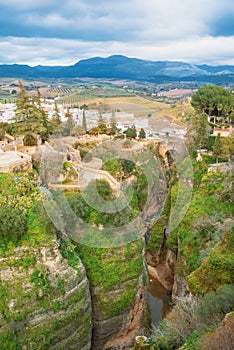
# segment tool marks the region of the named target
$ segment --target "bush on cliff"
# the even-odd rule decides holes
[[[5,205],[0,207],[0,240],[3,240],[3,242],[7,243],[10,241],[14,242],[12,243],[17,243],[21,238],[27,231],[27,219],[24,211],[20,208],[14,207],[9,205]]]

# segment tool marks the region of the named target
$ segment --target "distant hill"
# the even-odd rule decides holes
[[[0,77],[27,78],[77,78],[81,77],[96,78],[114,78],[121,79],[142,80],[161,83],[163,82],[184,81],[199,81],[210,82],[219,84],[226,83],[234,83],[234,66],[221,66],[195,65],[183,62],[165,61],[153,61],[134,58],[130,58],[120,55],[115,55],[106,58],[96,57],[88,59],[82,60],[71,66],[37,66],[33,67],[26,65],[20,65],[16,64],[10,65],[0,65]]]

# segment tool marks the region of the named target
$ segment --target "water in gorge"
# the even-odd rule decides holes
[[[147,298],[150,312],[152,325],[157,326],[160,322],[167,314],[170,310],[171,309],[170,300],[170,296],[167,291],[162,285],[159,281],[151,276],[149,276],[148,294]]]

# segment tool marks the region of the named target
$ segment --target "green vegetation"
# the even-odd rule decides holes
[[[92,155],[90,151],[96,146],[94,145],[96,144],[87,142],[85,143],[80,143],[78,140],[73,146],[74,148],[79,150],[82,161],[86,161],[87,162],[92,160]]]
[[[27,216],[29,211],[33,204],[33,200],[39,200],[40,196],[35,184],[35,180],[34,176],[36,176],[32,171],[27,174],[17,174],[17,176],[11,176],[4,174],[0,174],[0,181],[1,185],[0,190],[0,238],[2,242],[6,244],[11,241],[17,243],[27,233],[28,229],[28,221]]]
[[[117,134],[118,132],[118,130],[116,124],[117,123],[115,115],[113,110],[112,109],[112,114],[110,120],[110,134],[113,135]]]
[[[128,128],[125,132],[124,130],[124,135],[125,133],[127,137],[131,139],[135,139],[137,135],[135,127],[131,127],[133,128]]]
[[[70,325],[71,336],[75,326],[78,339],[88,342],[90,330],[91,316],[88,306],[87,293],[87,285],[83,283],[80,288],[72,290],[71,294],[66,294],[70,287],[68,281],[78,286],[83,277],[80,260],[76,253],[67,244],[63,254],[69,265],[66,265],[66,260],[60,263],[60,258],[58,248],[56,244],[56,230],[49,219],[43,207],[33,173],[19,174],[15,177],[10,175],[0,174],[1,185],[0,190],[0,218],[4,220],[1,229],[0,246],[0,266],[1,274],[8,277],[0,280],[0,315],[1,319],[0,332],[0,349],[24,350],[22,349],[47,350],[52,344],[57,344],[58,340],[64,338],[63,328]],[[56,273],[49,267],[56,262]],[[35,314],[35,324],[30,323],[31,316]],[[37,314],[41,319],[37,324]],[[48,265],[44,262],[46,258]]]
[[[141,139],[145,139],[146,138],[146,134],[144,129],[142,127],[139,133],[139,138]]]
[[[209,138],[210,128],[207,119],[207,115],[203,112],[204,113],[194,115],[192,118],[192,125],[190,131],[192,135],[193,139],[193,144],[196,149],[200,149],[205,148]]]
[[[0,240],[1,240],[6,243],[10,240],[15,243],[18,242],[27,231],[27,220],[25,212],[22,209],[8,205],[4,205],[2,208],[0,205]]]
[[[181,243],[180,252],[186,262],[186,266],[181,267],[181,270],[177,265],[177,272],[186,276],[191,272],[198,268],[202,262],[209,254],[211,250],[219,241],[225,232],[222,226],[225,227],[225,222],[231,218],[233,214],[232,200],[230,190],[230,186],[232,178],[232,174],[208,173],[201,178],[201,182],[198,188],[195,190],[194,195],[189,208],[185,216],[179,226],[174,231],[169,239],[169,243],[175,240],[175,237],[179,237]]]
[[[221,154],[222,150],[222,143],[220,134],[217,135],[219,136],[217,136],[213,145],[213,154],[216,158],[216,163],[218,163],[218,159]]]
[[[19,81],[19,85],[20,91],[17,96],[16,103],[15,128],[17,134],[24,135],[25,144],[30,145],[37,145],[37,139],[39,134],[42,140],[47,140],[49,135],[52,130],[51,125],[46,114],[44,110],[41,106],[41,102],[40,100],[41,96],[39,90],[37,90],[37,95],[33,98],[30,97],[26,91],[21,81]]]
[[[64,232],[59,234],[46,215],[38,188],[36,174],[31,173],[14,176],[0,174],[0,249],[1,271],[4,277],[0,282],[0,349],[48,349],[64,339],[62,334],[65,328],[71,332],[66,337],[75,333],[78,337],[89,337],[91,317],[88,307],[88,286],[84,277],[88,277],[94,310],[93,317],[102,321],[129,311],[134,305],[137,289],[145,274],[143,257],[144,243],[140,238],[119,247],[99,248],[75,242],[65,237],[70,228],[74,228],[72,219],[63,214]],[[169,168],[167,172],[169,187],[163,211],[151,229],[147,251],[163,263],[169,250],[176,254],[175,274],[179,278],[187,282],[193,295],[179,301],[154,334],[146,348],[158,350],[181,349],[195,350],[204,349],[211,336],[222,335],[225,315],[233,310],[234,260],[233,251],[234,245],[232,221],[233,211],[232,173],[206,173],[210,162],[233,159],[233,135],[223,138],[210,136],[207,116],[214,118],[214,122],[232,123],[233,97],[224,89],[207,87],[199,89],[191,100],[197,114],[189,118],[192,123],[191,133],[194,149],[206,147],[213,151],[213,155],[202,155],[202,160],[197,162],[192,158],[194,169],[194,184],[192,200],[185,216],[176,229],[169,234],[167,228],[171,211],[177,199],[179,185],[172,157],[168,154]],[[102,167],[118,180],[127,179],[130,185],[122,189],[129,201],[128,206],[114,213],[108,213],[98,210],[100,197],[108,204],[115,204],[117,209],[121,199],[114,194],[108,182],[100,180],[90,183],[83,195],[77,191],[64,193],[74,213],[90,226],[86,242],[103,241],[102,229],[121,226],[133,220],[143,209],[147,199],[147,179],[142,168],[130,161],[108,157]],[[89,107],[83,103],[83,122],[82,129],[75,128],[68,109],[66,123],[62,125],[57,109],[50,124],[40,105],[40,93],[31,99],[21,83],[17,103],[17,113],[15,127],[17,133],[24,132],[27,144],[33,144],[39,134],[44,141],[57,126],[64,135],[77,135],[87,132],[85,110]],[[109,128],[102,116],[102,111],[111,107],[103,104],[99,108],[98,127],[90,132],[117,134],[114,109]],[[92,155],[86,156],[95,145],[90,143],[76,143],[82,159],[91,160]],[[71,181],[76,174],[70,162],[63,162],[64,183]],[[135,127],[125,131],[128,138],[123,144],[126,148],[131,147],[136,136]],[[29,315],[36,315],[40,318],[42,314],[51,316],[44,319],[35,327],[28,322]],[[97,204],[96,209],[86,203],[87,199]],[[142,128],[138,138],[146,138]],[[64,90],[64,94],[72,94],[75,90]],[[5,126],[0,131],[0,138],[6,130]],[[89,91],[80,91],[78,98]],[[159,156],[158,149],[153,149],[154,153]],[[228,330],[233,323],[229,319]],[[56,262],[56,270],[51,267]],[[62,270],[57,269],[61,262]],[[73,344],[67,343],[68,348]],[[188,185],[183,183],[182,188]]]
[[[135,298],[135,289],[138,284],[139,277],[143,274],[144,269],[142,251],[143,247],[143,243],[140,238],[138,241],[129,243],[125,246],[114,248],[93,248],[89,246],[80,244],[76,244],[75,252],[78,254],[86,268],[87,275],[91,286],[97,288],[97,292],[93,293],[93,300],[99,305],[100,317],[103,319],[119,315],[128,310],[133,305]],[[139,197],[146,184],[143,177],[141,179],[142,174],[138,170],[137,174],[140,183],[136,182],[134,195],[129,207],[113,214],[103,213],[87,205],[82,195],[76,192],[69,192],[66,194],[69,204],[78,217],[90,224],[101,225],[105,227],[117,227],[128,223],[136,214],[139,210],[138,205],[140,205]],[[89,184],[84,194],[96,203],[94,190],[96,189],[100,196],[106,201],[111,201],[115,198],[110,187],[109,183],[104,180],[96,180]],[[125,171],[132,169],[132,164],[124,163]],[[116,165],[112,158],[108,163],[114,170]],[[97,237],[97,232],[94,236]]]
[[[167,236],[165,231],[170,211],[177,196],[178,186],[176,179],[171,178],[169,190],[161,216],[151,229],[151,234],[148,249],[150,253],[164,261],[168,250],[175,252],[177,256],[175,271],[177,278],[187,280],[190,291],[195,295],[178,301],[171,312],[160,325],[158,330],[153,331],[151,349],[159,350],[164,349],[180,349],[187,350],[209,349],[208,342],[213,344],[212,335],[220,334],[222,338],[218,340],[219,347],[213,349],[229,349],[223,346],[229,341],[225,334],[229,334],[230,325],[227,333],[222,324],[224,316],[234,308],[233,290],[234,282],[234,266],[233,243],[234,231],[232,219],[233,215],[233,193],[232,189],[233,173],[212,172],[207,174],[207,167],[210,162],[215,162],[215,156],[203,155],[203,161],[197,162],[193,159],[194,175],[194,183],[193,196],[187,212],[183,219],[176,229]]]
[[[121,198],[116,198],[109,184],[106,180],[98,180],[90,182],[83,194],[71,191],[65,194],[72,209],[77,216],[86,222],[97,226],[101,224],[105,227],[118,227],[126,224],[133,220],[144,206],[147,199],[147,179],[140,168],[133,173],[135,175],[136,179],[133,184],[125,189],[125,194],[127,197],[131,194],[131,199],[129,205],[122,209],[118,210],[118,204],[121,208]],[[111,202],[115,200],[116,211],[114,213],[102,212],[86,203],[98,203],[99,201],[98,194],[106,201],[110,201]],[[133,166],[127,162],[123,162],[125,171],[128,172]],[[112,170],[114,166],[112,159],[106,164],[111,164]]]
[[[220,86],[210,85],[206,85],[208,86],[201,87],[196,93],[192,95],[192,99],[191,104],[199,114],[204,112],[210,117],[212,116],[214,120],[214,124],[217,120],[219,121],[221,120],[230,122],[232,119],[233,108],[234,102],[232,94],[224,88]]]
[[[150,233],[150,238],[149,242],[147,246],[147,250],[153,255],[158,251],[161,246],[163,242],[164,236],[164,232],[166,228],[167,223],[169,219],[170,212],[171,206],[171,190],[169,190],[169,191],[166,198],[162,212],[160,216],[156,221],[151,228]],[[168,247],[165,247],[165,251],[166,249]]]
[[[234,132],[232,132],[229,136],[222,140],[222,154],[226,155],[227,156],[229,161],[231,161],[233,159],[234,155]]]
[[[194,350],[203,349],[204,341],[207,335],[220,325],[223,318],[226,314],[233,310],[234,306],[234,285],[223,285],[214,292],[207,293],[202,299],[190,298],[185,298],[178,302],[166,319],[161,324],[158,330],[155,331],[152,337],[154,342],[152,349],[158,350],[167,349],[173,349]],[[219,341],[219,349],[228,349],[223,346],[222,337]]]
[[[114,177],[118,180],[122,179],[123,175],[123,171],[122,167],[121,160],[116,158],[110,158],[108,159],[107,159],[102,167],[103,170],[107,171]]]
[[[234,257],[233,253],[234,249],[234,227],[228,231],[221,240],[211,251],[209,255],[202,263],[199,268],[194,271],[188,278],[188,281],[190,289],[194,294],[204,294],[210,291],[215,289],[221,285],[234,283]]]
[[[113,158],[107,158],[104,163],[102,169],[107,171],[114,177],[118,180],[124,179],[130,177],[128,176],[134,175],[136,176],[142,173],[142,172],[140,167],[136,167],[133,161],[125,159]]]
[[[142,256],[143,242],[140,240],[135,242],[129,243],[125,246],[116,248],[105,249],[103,248],[94,248],[83,245],[78,245],[76,250],[86,268],[87,275],[91,286],[98,288],[97,294],[92,297],[100,306],[101,316],[104,320],[109,317],[117,316],[126,311],[133,305],[135,298],[135,289],[138,283],[139,276],[143,273],[143,258]]]
[[[185,298],[178,302],[166,319],[161,324],[158,330],[153,333],[152,339],[154,343],[151,348],[155,350],[170,349],[197,350],[200,349],[210,349],[202,346],[206,345],[204,341],[206,334],[210,334],[220,323],[225,315],[233,309],[234,305],[234,285],[225,285],[217,289],[217,291],[208,293],[201,299],[191,298]],[[222,340],[220,340],[220,348],[222,348]]]
[[[86,120],[85,109],[83,109],[83,115],[82,122],[82,126],[86,134],[87,130],[87,124]]]

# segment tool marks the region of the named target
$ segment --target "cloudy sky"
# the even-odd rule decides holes
[[[105,57],[114,54],[120,54],[135,57],[154,60],[179,60],[194,63],[221,64],[234,64],[234,0],[228,0],[72,0],[0,0],[0,63],[17,63],[35,65],[39,64],[56,65],[66,65],[73,64],[82,59],[97,56]]]

